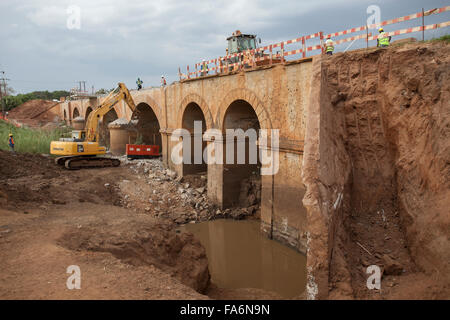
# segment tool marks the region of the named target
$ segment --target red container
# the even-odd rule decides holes
[[[126,144],[126,154],[129,159],[146,158],[159,157],[160,155],[160,149],[159,145],[144,145]]]

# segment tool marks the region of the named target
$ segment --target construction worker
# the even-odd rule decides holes
[[[379,36],[377,39],[377,47],[388,47],[390,43],[391,37],[392,36],[387,36],[383,28],[380,28],[379,31]]]
[[[142,88],[143,81],[138,77],[137,81],[136,82],[137,86],[137,90],[143,89]]]
[[[161,79],[161,85],[162,87],[166,86],[167,82],[166,84],[166,80],[164,76],[162,74]]]
[[[334,44],[332,40],[331,41],[331,36],[328,36],[327,38],[324,47],[325,45],[325,51],[327,55],[332,55],[334,50]]]
[[[202,62],[200,69],[201,73],[201,76],[205,76],[208,72],[207,69],[207,65],[205,59],[203,59]]]
[[[15,153],[14,148],[14,143],[13,134],[10,133],[9,136],[8,143],[12,152]]]
[[[252,66],[252,56],[250,52],[250,50],[246,50],[243,57],[243,62],[244,68],[251,68]]]

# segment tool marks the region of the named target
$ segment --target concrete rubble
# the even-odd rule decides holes
[[[123,164],[128,166],[129,170],[143,179],[148,188],[128,188],[126,179],[119,183],[119,195],[121,195],[121,205],[128,208],[134,208],[156,216],[169,219],[178,224],[206,221],[221,218],[226,218],[239,220],[247,217],[254,216],[259,210],[258,202],[255,195],[251,194],[251,190],[247,192],[252,200],[242,200],[240,204],[248,204],[244,207],[229,208],[222,210],[208,200],[207,193],[206,176],[200,176],[201,186],[195,186],[188,182],[183,178],[177,176],[176,172],[164,168],[162,162],[158,159],[149,159],[129,160],[124,156],[119,159]],[[243,184],[243,188],[255,187],[255,182],[247,181]],[[136,196],[142,200],[136,202]],[[144,208],[139,202],[145,203]]]

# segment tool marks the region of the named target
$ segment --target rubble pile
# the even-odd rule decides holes
[[[205,174],[198,177],[179,177],[176,172],[164,168],[162,162],[158,159],[151,159],[129,160],[124,157],[120,159],[143,183],[138,185],[126,180],[121,181],[118,185],[122,196],[121,205],[128,208],[133,208],[137,211],[143,211],[157,217],[169,219],[178,224],[193,223],[221,218],[242,219],[259,213],[259,201],[256,190],[258,182],[251,178],[245,181],[243,188],[246,201],[242,200],[243,207],[233,208],[222,210],[208,200],[207,193],[207,178]]]

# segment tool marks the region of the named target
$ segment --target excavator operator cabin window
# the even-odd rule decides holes
[[[229,54],[236,53],[238,52],[238,46],[237,46],[238,44],[236,38],[232,38],[229,42]]]
[[[239,45],[241,50],[248,50],[255,49],[255,40],[252,38],[241,38],[239,39],[240,43]]]

